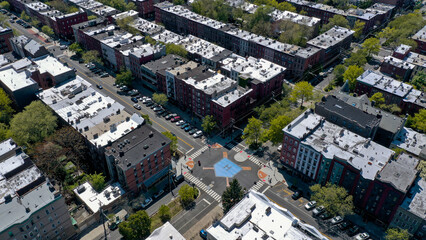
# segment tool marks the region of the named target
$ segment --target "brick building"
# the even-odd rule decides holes
[[[165,1],[163,0],[129,0],[132,2],[136,5],[137,11],[139,12],[139,16],[146,19],[154,19],[155,12],[154,7],[155,4]]]
[[[414,35],[412,37],[413,40],[416,41],[417,45],[416,52],[421,54],[426,55],[426,26],[425,26]]]
[[[390,56],[386,56],[383,61],[380,67],[380,71],[394,78],[402,79],[405,83],[406,82],[411,78],[413,70],[415,67],[414,65],[400,59]]]
[[[112,16],[120,12],[116,9],[110,6],[104,4],[97,1],[91,0],[65,0],[73,4],[87,12],[90,15],[94,15],[98,17],[102,17],[104,18],[110,23],[113,21]]]
[[[6,28],[0,27],[0,54],[6,53],[7,52],[12,51],[12,47],[10,41],[11,38],[13,38],[13,32],[11,28]]]
[[[171,155],[170,148],[171,140],[159,132],[155,130],[149,125],[143,125],[117,139],[117,140],[106,148],[105,157],[106,155],[108,169],[112,179],[117,179],[124,188],[134,192],[138,192],[142,190],[147,190],[168,177],[171,166]]]
[[[403,44],[402,44],[396,48],[392,55],[392,56],[404,61],[405,62],[414,65],[414,67],[411,74],[410,80],[411,80],[413,76],[417,75],[420,72],[425,72],[426,74],[426,56],[411,51],[411,47]]]

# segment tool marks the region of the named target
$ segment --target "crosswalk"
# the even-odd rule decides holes
[[[232,143],[230,143],[226,145],[231,149],[229,150],[232,150],[238,153],[239,152],[243,150],[239,147],[239,146]]]
[[[204,145],[206,146],[204,146],[200,149],[195,152],[188,157],[192,159],[192,160],[196,158],[197,157],[203,153],[201,152],[203,152],[208,149],[208,146]]]
[[[210,189],[202,182],[191,174],[190,173],[186,173],[185,176],[185,178],[189,180],[190,182],[195,184],[198,187],[204,191],[215,200],[218,202],[221,202],[221,196],[217,193],[214,191]]]
[[[260,166],[262,165],[262,162],[254,156],[250,156],[249,159],[251,161],[257,165]]]
[[[259,180],[255,185],[250,188],[252,190],[258,191],[266,184],[262,181],[264,180]]]

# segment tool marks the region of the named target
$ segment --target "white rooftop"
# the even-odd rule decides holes
[[[72,69],[66,66],[58,60],[58,59],[48,55],[48,56],[32,60],[37,64],[37,65],[41,75],[42,74],[46,72],[50,73],[53,76],[57,76],[63,74],[67,72],[73,71]]]
[[[158,34],[152,36],[152,38],[156,40],[157,41],[165,43],[172,43],[177,44],[181,40],[185,37],[183,37],[180,35],[175,33],[168,30],[164,30],[164,31]]]
[[[308,41],[307,43],[314,46],[319,48],[326,49],[335,45],[341,42],[350,36],[354,34],[354,31],[352,30],[337,26],[335,26],[326,32]]]
[[[171,6],[164,8],[162,8],[162,10],[170,12],[179,16],[183,17],[210,27],[215,29],[219,29],[227,25],[223,23],[203,16],[195,13],[184,7],[179,5],[171,5]]]
[[[335,157],[346,160],[351,165],[355,168],[360,170],[363,178],[373,180],[378,172],[382,169],[395,152],[372,141],[331,123],[325,120],[320,116],[309,110],[297,117],[297,118],[283,129],[284,132],[297,138],[302,139],[301,143],[311,147],[328,159],[332,159]]]
[[[414,69],[415,66],[414,65],[403,60],[399,59],[395,57],[390,56],[386,56],[383,61],[384,62],[389,64],[398,68],[410,70]]]
[[[410,153],[416,156],[421,156],[422,150],[425,155],[426,153],[426,135],[421,133],[419,133],[409,128],[404,127],[399,133],[398,135],[392,143],[391,146],[394,147],[398,147],[405,150]]]
[[[423,178],[419,177],[418,176],[410,191],[411,194],[407,194],[407,197],[406,197],[401,205],[401,207],[421,218],[426,220],[426,210],[425,212],[426,206],[426,182]]]
[[[327,238],[323,235],[314,227],[303,223],[290,212],[272,202],[263,194],[250,190],[243,199],[232,208],[222,219],[219,223],[211,226],[207,230],[209,239],[224,240],[252,240],[256,239],[271,240],[275,239],[286,240],[304,240],[317,239],[326,240]]]
[[[213,59],[214,57],[219,55],[224,52],[230,52],[224,48],[212,43],[192,35],[188,35],[187,37],[180,40],[177,44],[181,45],[190,53],[194,54],[198,54],[204,58],[207,59]]]
[[[31,75],[30,71],[25,70],[32,65],[31,61],[25,58],[4,66],[0,70],[0,80],[6,87],[12,91],[16,91],[33,85],[38,85],[33,79],[31,79]]]
[[[369,85],[382,90],[384,91],[403,98],[411,91],[413,87],[412,86],[396,80],[392,78],[378,73],[370,70],[366,70],[362,75],[357,78],[357,81],[361,82],[365,84]]]
[[[275,9],[270,15],[274,21],[285,20],[287,20],[298,24],[303,25],[310,27],[314,26],[320,23],[321,19],[315,17],[311,17],[292,12],[288,11],[282,11]]]
[[[163,27],[154,23],[153,23],[141,18],[137,18],[129,25],[131,26],[144,34],[149,35],[153,35],[161,32],[165,29]]]
[[[405,54],[406,52],[411,50],[411,46],[405,45],[406,44],[402,44],[398,46],[395,50],[395,52],[401,54]]]
[[[246,90],[242,88],[236,87],[236,88],[218,96],[216,98],[212,99],[213,102],[223,107],[226,107],[236,101],[242,98],[247,95],[250,95],[252,91],[252,89]]]
[[[406,59],[405,57],[405,61],[419,67],[421,69],[426,69],[426,56],[424,55],[419,54],[414,52],[410,52],[409,54],[408,52]]]
[[[144,240],[168,240],[166,239],[173,240],[187,240],[169,223],[171,222],[166,222],[160,227],[154,230],[149,237]]]
[[[422,41],[426,41],[426,26],[425,26],[415,34],[412,38],[412,39]]]
[[[196,79],[191,78],[185,79],[186,83],[191,85],[196,89],[203,91],[205,93],[213,96],[213,98],[221,95],[223,92],[235,89],[237,85],[236,81],[221,74],[217,73],[216,74],[204,80],[200,81],[194,80]],[[209,69],[208,69],[208,71],[213,71]]]
[[[254,4],[247,2],[244,0],[226,0],[225,2],[232,7],[241,8],[243,11],[254,14],[258,7],[258,6]]]
[[[101,206],[107,206],[115,201],[121,197],[125,193],[120,184],[118,183],[114,183],[106,187],[103,191],[99,193],[95,190],[93,188],[89,182],[86,182],[73,190],[80,200],[83,201],[86,206],[94,213],[98,212]],[[81,189],[80,194],[79,189]]]

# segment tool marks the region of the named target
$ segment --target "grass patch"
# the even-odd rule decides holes
[[[175,199],[167,205],[170,209],[170,213],[171,217],[172,218],[180,212],[183,208],[180,201],[180,199],[179,197]],[[163,225],[163,223],[161,220],[159,213],[158,212],[151,216],[151,231],[152,231],[159,227]]]

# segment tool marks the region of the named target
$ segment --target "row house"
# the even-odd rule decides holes
[[[392,55],[394,57],[414,66],[411,73],[410,80],[420,72],[422,72],[426,73],[426,56],[418,53],[414,52],[411,51],[411,46],[410,46],[402,44],[396,48]]]
[[[68,2],[78,7],[79,8],[81,8],[90,15],[94,15],[95,16],[104,18],[109,22],[111,23],[113,21],[112,16],[120,12],[116,9],[110,6],[104,4],[97,1],[91,0],[66,0],[66,2]]]
[[[130,0],[130,2],[134,3],[136,7],[140,17],[147,19],[154,19],[155,12],[154,5],[158,3],[165,1],[163,0]]]
[[[13,32],[11,28],[4,28],[0,26],[0,54],[6,53],[7,52],[12,51],[12,46],[10,40],[12,37],[13,39]]]
[[[300,175],[304,180],[323,184],[330,183],[342,186],[354,197],[354,204],[366,218],[376,219],[380,223],[387,225],[395,214],[399,205],[401,204],[414,181],[417,173],[417,163],[407,164],[404,156],[393,160],[394,152],[389,149],[370,140],[327,121],[322,117],[308,110],[297,118],[283,129],[284,135],[281,156],[281,161],[283,165],[296,175]]]
[[[413,114],[419,112],[420,109],[424,109],[426,106],[426,98],[423,92],[416,89],[412,86],[396,80],[392,78],[370,70],[367,70],[360,76],[357,79],[355,90],[354,90],[356,94],[360,95],[365,94],[369,97],[378,92],[382,93],[386,104],[395,104],[400,107],[403,113]]]
[[[278,32],[279,34],[280,24],[285,21],[300,25],[312,31],[313,36],[317,35],[319,31],[320,22],[321,20],[320,19],[315,17],[311,17],[288,11],[281,11],[276,9],[270,14],[271,18],[272,24],[274,31]]]
[[[416,52],[421,54],[426,55],[426,26],[425,26],[415,34],[412,37],[412,38],[417,44]]]
[[[414,65],[407,62],[403,60],[390,56],[386,56],[381,64],[380,69],[381,72],[390,76],[394,78],[400,79],[405,82],[409,81],[412,75],[413,70],[415,67]]]

